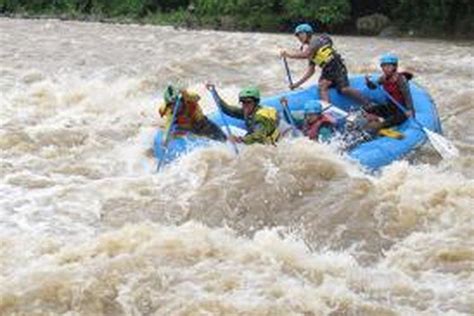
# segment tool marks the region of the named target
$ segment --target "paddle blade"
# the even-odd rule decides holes
[[[380,129],[378,132],[379,135],[391,138],[400,140],[404,138],[404,134],[403,134],[396,130],[387,128],[382,128],[384,129]]]
[[[442,157],[444,159],[450,159],[455,158],[459,156],[459,152],[458,150],[453,143],[441,135],[430,130],[424,127],[423,126],[423,130],[433,146],[438,152]]]

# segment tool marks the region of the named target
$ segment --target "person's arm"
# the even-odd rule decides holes
[[[290,86],[291,89],[294,89],[298,87],[308,80],[315,72],[315,66],[312,62],[311,64],[309,64],[305,73],[302,78],[297,81]]]
[[[159,106],[158,112],[160,117],[163,118],[164,118],[164,126],[162,125],[160,125],[166,129],[171,125],[172,111],[172,107],[163,103]]]
[[[163,103],[159,105],[158,114],[159,112],[160,117],[165,117],[163,116],[169,115],[171,108],[171,107],[167,105],[167,104],[163,102]]]
[[[301,50],[295,51],[288,51],[284,50],[280,52],[280,56],[283,57],[295,59],[308,59],[312,56],[313,50],[309,45],[304,45]]]
[[[243,109],[236,106],[229,105],[226,101],[222,99],[215,88],[214,84],[209,83],[207,85],[206,83],[206,87],[211,93],[215,93],[218,102],[220,107],[225,114],[238,119],[244,119],[244,116]]]
[[[372,81],[368,75],[365,76],[366,82],[366,86],[371,90],[377,89],[378,86],[382,84],[383,76],[381,76],[377,79],[375,83]]]
[[[244,116],[243,109],[236,106],[230,105],[225,101],[219,97],[219,100],[220,106],[222,110],[225,114],[238,119],[244,119]]]
[[[412,98],[408,82],[404,76],[399,76],[398,79],[398,86],[404,98],[405,104],[405,105],[408,110],[406,114],[407,116],[411,116],[414,115],[414,110]]]
[[[302,45],[299,51],[292,51],[290,52],[286,51],[282,51],[280,55],[282,56],[280,57],[286,57],[296,59],[306,59],[311,60],[315,54],[319,49],[325,45],[330,42],[331,46],[332,44],[332,40],[328,37],[326,42],[321,41],[321,38],[312,38],[309,42]]]

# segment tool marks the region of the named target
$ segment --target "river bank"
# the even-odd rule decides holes
[[[66,21],[75,21],[109,23],[116,24],[131,24],[169,26],[194,30],[214,30],[236,32],[288,33],[292,32],[294,28],[294,23],[285,22],[272,15],[264,15],[257,18],[241,19],[232,15],[212,16],[200,16],[189,10],[179,10],[174,12],[162,13],[151,13],[141,17],[125,15],[115,16],[109,16],[102,14],[84,14],[76,12],[62,12],[36,13],[23,11],[15,12],[0,13],[0,17],[20,19],[56,19]],[[405,27],[402,21],[393,21],[381,28],[371,31],[358,30],[355,20],[332,26],[322,26],[321,31],[336,35],[359,36],[377,36],[391,38],[414,38],[465,41],[474,40],[474,33],[469,30],[453,32],[440,29],[421,28],[416,25]]]

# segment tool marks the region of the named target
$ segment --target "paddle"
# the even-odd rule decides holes
[[[283,60],[284,68],[285,68],[288,81],[291,86],[293,85],[293,81],[291,75],[291,74],[287,61],[286,57],[283,57],[282,60]],[[291,88],[289,89],[293,90],[293,88]]]
[[[300,135],[299,130],[298,130],[291,114],[291,111],[289,110],[288,103],[286,99],[281,99],[280,102],[282,106],[283,110],[288,118],[289,122],[292,127],[293,136],[295,137]],[[286,57],[282,58],[287,77],[288,81],[292,87],[293,83],[290,70],[287,62]]]
[[[284,115],[288,118],[289,124],[290,122],[293,137],[301,136],[302,135],[301,131],[298,130],[295,123],[290,111],[288,107],[288,102],[286,98],[284,97],[283,96],[280,100],[280,103],[283,109],[284,113]]]
[[[440,154],[443,159],[447,159],[454,158],[459,156],[459,152],[457,148],[447,139],[441,135],[432,131],[425,127],[413,116],[411,118],[413,122],[415,122],[426,135],[429,140],[436,151]],[[403,106],[396,100],[381,86],[380,87],[385,96],[390,100],[397,106],[400,111],[405,114],[406,112]]]
[[[180,94],[176,99],[173,110],[171,121],[165,133],[165,136],[162,141],[163,153],[162,158],[159,160],[156,171],[159,172],[160,169],[164,160],[168,147],[170,133],[172,129],[179,109],[182,102],[182,98]]]
[[[215,103],[217,107],[222,121],[226,129],[227,133],[229,137],[232,137],[232,133],[221,107],[220,102],[219,96],[218,96],[217,92],[213,86],[209,86],[208,89],[210,91]],[[239,153],[237,146],[234,142],[231,142],[236,155],[240,154]]]

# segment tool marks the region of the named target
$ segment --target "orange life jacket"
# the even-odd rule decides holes
[[[198,121],[204,119],[204,116],[198,102],[200,98],[196,93],[184,92],[182,102],[176,116],[175,122],[177,130],[191,130],[194,124]],[[171,119],[173,111],[173,106],[168,106],[164,105],[159,109],[159,113],[162,117],[166,116],[168,121],[167,122],[167,127],[171,123]]]

